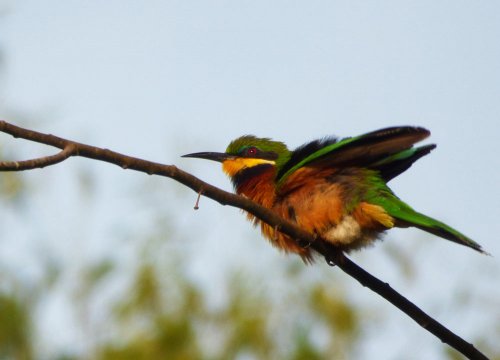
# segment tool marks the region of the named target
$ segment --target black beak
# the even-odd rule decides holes
[[[181,157],[187,157],[204,159],[211,160],[219,162],[222,162],[226,160],[234,158],[234,157],[235,156],[224,153],[212,152],[200,152],[196,153],[193,153],[184,155]]]

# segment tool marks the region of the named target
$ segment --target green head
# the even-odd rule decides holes
[[[246,135],[233,140],[227,147],[225,153],[203,152],[184,155],[183,157],[190,157],[207,159],[217,161],[223,163],[223,169],[231,178],[245,168],[250,168],[259,165],[266,164],[270,164],[279,168],[290,158],[290,152],[284,143],[272,140],[268,138],[259,138],[252,135]]]

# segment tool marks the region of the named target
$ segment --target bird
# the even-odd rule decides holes
[[[316,237],[347,253],[372,245],[389,229],[413,227],[484,253],[481,245],[444,223],[419,212],[396,196],[387,183],[411,167],[413,163],[436,148],[435,144],[413,146],[430,135],[430,130],[415,126],[394,126],[351,137],[340,138],[331,136],[308,142],[292,151],[283,142],[251,135],[245,135],[231,141],[224,152],[200,152],[187,154],[182,157],[206,159],[221,162],[223,171],[229,176],[236,193],[245,197],[274,212],[283,218],[296,224]],[[297,254],[307,263],[314,262],[314,251],[309,247],[303,245],[247,212],[248,219],[261,228],[262,235],[283,252]]]

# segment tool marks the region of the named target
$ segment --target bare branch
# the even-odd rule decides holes
[[[376,278],[354,263],[340,251],[325,241],[303,230],[296,225],[281,218],[273,212],[241,196],[221,190],[183,171],[172,165],[166,165],[124,155],[109,150],[91,146],[15,126],[0,120],[0,131],[7,133],[16,138],[20,138],[56,147],[63,150],[59,153],[52,156],[20,162],[0,162],[0,171],[12,171],[32,169],[56,164],[72,156],[80,156],[107,162],[117,165],[125,169],[131,169],[153,175],[158,175],[171,178],[194,190],[198,194],[206,196],[224,205],[230,205],[247,211],[266,223],[277,228],[283,233],[295,239],[300,244],[306,244],[323,256],[329,265],[336,265],[364,286],[369,288],[384,298],[405,313],[425,329],[470,359],[480,359],[485,360],[489,359],[472,345],[445,327],[403,296],[396,291],[388,284]]]
[[[0,161],[0,171],[16,171],[31,170],[37,168],[41,168],[52,165],[56,164],[65,160],[71,156],[75,154],[76,148],[73,144],[68,144],[63,150],[56,154],[51,156],[42,157],[28,160],[20,161],[6,161],[4,162]]]

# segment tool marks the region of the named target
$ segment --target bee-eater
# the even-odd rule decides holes
[[[414,144],[429,136],[431,132],[421,127],[402,126],[383,129],[358,136],[339,139],[331,137],[309,142],[291,152],[283,142],[247,135],[238,138],[231,142],[224,153],[204,152],[188,154],[183,157],[201,158],[221,162],[223,170],[231,179],[236,192],[275,212],[283,218],[296,223],[303,229],[347,252],[372,244],[384,231],[394,227],[415,227],[483,253],[480,245],[448,225],[416,211],[396,196],[387,185],[389,181],[406,170],[417,160],[435,148],[434,143],[414,148]],[[311,249],[298,243],[252,215],[248,214],[248,218],[261,225],[262,234],[275,246],[284,251],[299,254],[307,263],[313,260]]]

